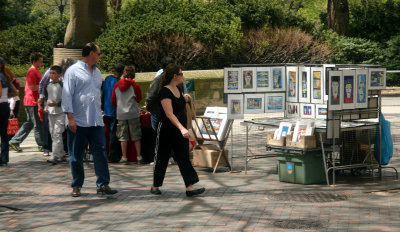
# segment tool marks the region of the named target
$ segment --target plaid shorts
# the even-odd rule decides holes
[[[123,120],[118,120],[117,128],[117,132],[116,133],[119,140],[120,141],[128,141],[130,135],[131,141],[136,141],[141,139],[142,135],[140,122],[140,118],[133,118],[135,119]]]

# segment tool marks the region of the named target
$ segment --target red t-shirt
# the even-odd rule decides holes
[[[37,91],[33,91],[27,86],[32,85],[39,85],[42,75],[39,71],[39,70],[33,67],[30,67],[28,71],[26,77],[25,91],[24,102],[24,106],[37,106],[37,100],[39,96],[39,92]]]

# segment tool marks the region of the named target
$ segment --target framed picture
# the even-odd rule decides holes
[[[286,81],[285,74],[285,67],[271,67],[272,77],[271,87],[270,91],[285,91],[285,79]]]
[[[250,67],[243,67],[242,70],[242,92],[256,92],[256,68]]]
[[[264,113],[264,94],[245,94],[244,96],[245,104],[244,113],[254,114],[257,113]]]
[[[266,92],[270,91],[271,87],[271,77],[271,71],[270,67],[257,67],[256,70],[256,91],[259,92]]]
[[[310,91],[310,67],[306,67],[302,66],[300,68],[299,66],[298,80],[299,78],[298,84],[299,82],[299,93],[298,91],[299,98],[299,102],[309,103],[311,102],[310,97],[311,96]]]
[[[265,95],[265,111],[266,113],[273,112],[284,112],[285,110],[285,94],[283,93],[268,93],[266,94]]]
[[[228,94],[228,98],[227,96],[228,102],[228,113],[227,118],[230,119],[243,119],[244,117],[244,113],[243,115],[244,110],[243,99],[243,95],[241,94]]]
[[[386,87],[386,69],[384,68],[373,68],[369,69],[369,78],[367,82],[369,82],[369,90],[378,89],[385,89]]]
[[[323,64],[323,71],[324,87],[324,91],[325,91],[324,95],[324,99],[323,100],[326,105],[329,98],[329,86],[328,81],[329,81],[327,77],[328,77],[328,71],[332,70],[337,66],[334,64]]]
[[[336,110],[341,110],[342,108],[342,99],[341,101],[342,96],[341,95],[343,87],[342,86],[342,81],[343,71],[330,71],[328,72],[329,84],[329,93],[328,108],[333,111]]]
[[[324,88],[323,87],[324,83],[323,76],[323,68],[321,67],[311,67],[311,103],[317,103],[322,104],[323,102],[323,97],[324,93],[323,92]]]
[[[315,104],[312,104],[300,103],[300,112],[301,118],[315,118]]]
[[[354,109],[355,107],[355,70],[351,70],[349,69],[347,70],[343,70],[343,87],[342,96],[343,94],[342,100],[343,98],[342,105],[342,109]]]
[[[288,87],[286,93],[287,91],[287,98],[286,98],[288,102],[298,102],[298,78],[298,67],[296,66],[288,66],[287,68],[286,66],[286,71],[287,81]]]
[[[287,102],[286,105],[286,117],[299,117],[300,114],[299,109],[299,103],[295,103]]]
[[[326,119],[327,117],[328,110],[327,105],[321,104],[316,104],[315,107],[315,118],[320,119]]]
[[[364,69],[357,69],[356,72],[355,89],[356,95],[356,99],[355,104],[356,108],[367,108],[368,106],[368,82],[367,84],[368,77],[367,79],[368,74],[368,70]]]
[[[224,68],[224,93],[240,93],[242,92],[241,85],[242,87],[241,80],[240,76],[241,74],[241,69],[239,68]]]

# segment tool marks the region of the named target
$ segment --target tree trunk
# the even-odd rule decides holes
[[[349,11],[348,0],[328,0],[327,15],[327,21],[328,27],[336,32],[341,35],[348,35],[349,15]]]
[[[122,0],[109,0],[110,7],[113,12],[113,13],[117,12],[121,10],[122,2]]]

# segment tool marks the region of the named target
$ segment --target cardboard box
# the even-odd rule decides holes
[[[281,140],[275,140],[273,139],[274,135],[275,134],[267,134],[267,138],[266,142],[268,145],[275,146],[285,146],[286,137],[283,136],[279,139]]]
[[[217,161],[219,154],[219,150],[218,146],[214,145],[197,145],[194,149],[193,157],[193,161],[192,162],[194,166],[213,168],[214,168],[215,165]],[[221,155],[220,161],[218,166],[227,166],[227,162],[226,162],[223,156],[224,156],[225,156],[226,160],[228,160],[228,152],[226,149],[223,153],[223,155],[222,157]]]
[[[315,148],[316,146],[316,138],[314,135],[310,136],[301,136],[300,138],[300,142],[292,142],[292,135],[287,135],[286,140],[286,146],[288,147],[305,148]]]

